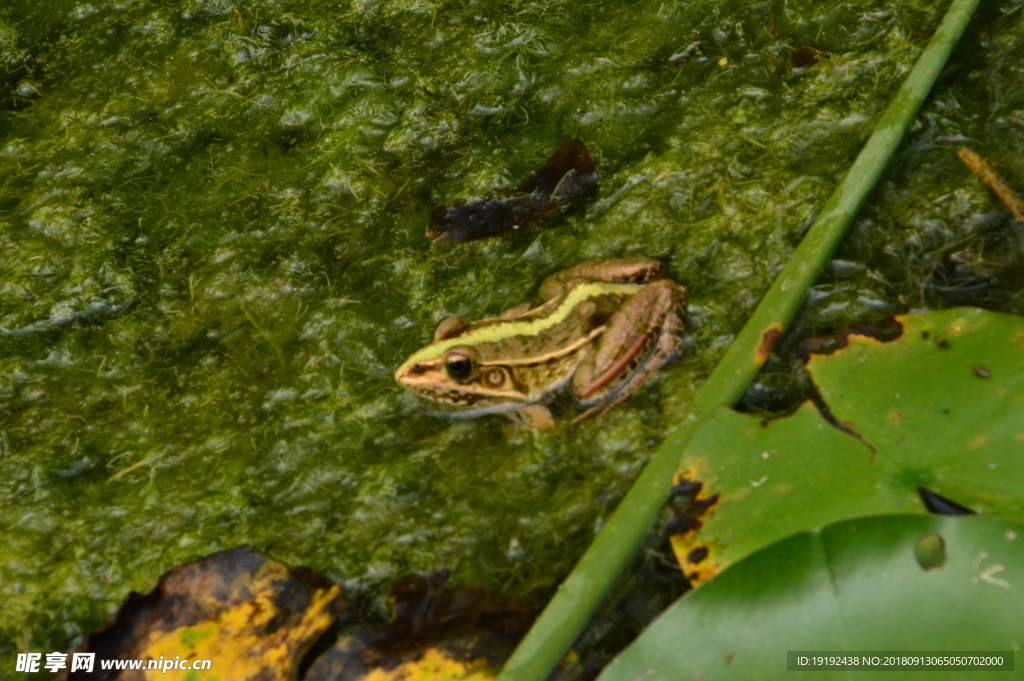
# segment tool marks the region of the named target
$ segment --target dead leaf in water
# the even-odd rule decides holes
[[[95,652],[97,661],[91,674],[79,671],[64,676],[70,681],[78,679],[131,681],[164,680],[211,681],[229,679],[233,681],[297,680],[304,657],[330,630],[346,606],[340,587],[307,568],[293,568],[268,558],[245,545],[177,566],[161,577],[155,589],[146,595],[131,592],[106,628],[91,634],[75,652]],[[102,670],[98,660],[171,660],[180,659],[211,660],[210,670]]]
[[[427,237],[439,243],[456,243],[521,232],[560,214],[570,206],[596,191],[598,175],[588,151],[582,141],[577,139],[565,145],[555,152],[539,170],[532,172],[526,180],[513,190],[500,191],[489,197],[462,203],[453,203],[433,209]]]

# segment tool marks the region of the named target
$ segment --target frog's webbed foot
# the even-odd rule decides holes
[[[659,261],[644,257],[635,258],[598,260],[587,261],[550,276],[540,285],[539,294],[543,300],[550,300],[564,294],[575,283],[581,281],[596,281],[634,283],[647,283],[663,278],[665,270]]]
[[[599,343],[583,360],[573,379],[573,390],[583,405],[594,405],[574,420],[574,422],[587,417],[597,409],[608,409],[625,400],[676,354],[681,346],[685,319],[685,289],[669,280],[660,280],[651,284],[639,292],[610,319]]]

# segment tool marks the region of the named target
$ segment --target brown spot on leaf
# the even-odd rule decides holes
[[[946,338],[942,336],[937,336],[935,339],[935,344],[939,347],[945,349],[949,348],[949,344]]]
[[[713,511],[720,499],[720,494],[702,495],[704,484],[700,481],[682,478],[677,472],[676,483],[673,488],[672,505],[676,512],[665,528],[682,571],[693,587],[715,576],[724,566],[713,558],[715,546],[697,540],[704,521]]]
[[[756,353],[756,362],[760,364],[767,360],[782,337],[782,332],[781,325],[777,324],[772,324],[763,334]]]
[[[694,495],[700,491],[703,487],[703,483],[697,480],[681,479],[673,484],[672,491],[672,495]]]
[[[696,564],[702,562],[707,556],[709,552],[707,546],[698,546],[689,553],[687,557],[688,562]]]
[[[971,366],[972,371],[979,377],[986,379],[991,377],[991,373],[984,368],[976,364]]]

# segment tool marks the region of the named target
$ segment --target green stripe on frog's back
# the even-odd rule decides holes
[[[466,346],[477,347],[482,344],[497,343],[517,337],[535,337],[565,321],[579,305],[589,299],[609,295],[632,295],[644,288],[647,284],[633,284],[609,282],[588,282],[574,286],[549,315],[538,318],[500,320],[496,319],[478,328],[474,328],[459,336],[430,344],[414,354],[404,363],[403,367],[439,357],[453,347]]]

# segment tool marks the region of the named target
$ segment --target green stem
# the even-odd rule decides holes
[[[874,130],[863,149],[788,262],[694,400],[687,421],[669,435],[506,664],[497,681],[543,681],[558,664],[639,547],[670,494],[672,478],[683,450],[701,421],[717,406],[735,404],[772,350],[772,346],[796,312],[893,155],[974,12],[979,0],[953,0],[939,27]]]

